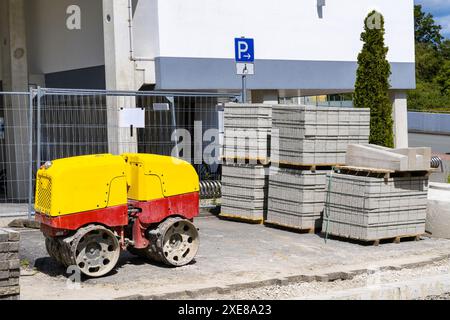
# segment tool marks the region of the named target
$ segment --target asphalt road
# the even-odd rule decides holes
[[[429,134],[415,133],[409,133],[409,147],[431,147],[433,152],[440,153],[450,153],[450,136],[442,135]]]

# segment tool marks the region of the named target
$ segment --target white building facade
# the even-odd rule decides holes
[[[386,32],[385,42],[389,49],[388,59],[392,66],[391,86],[393,90],[407,90],[415,87],[413,0],[325,0],[325,6],[317,6],[323,1],[313,0],[250,0],[246,1],[232,0],[43,0],[2,0],[3,6],[22,5],[25,34],[18,35],[26,40],[28,83],[51,87],[101,88],[114,89],[139,89],[144,85],[152,86],[157,90],[240,90],[241,82],[234,65],[234,38],[243,36],[255,39],[255,75],[248,79],[249,90],[277,90],[280,96],[297,96],[352,91],[354,87],[357,56],[363,46],[360,39],[365,17],[373,8],[384,15]],[[73,5],[79,7],[80,28],[69,29],[74,16]],[[8,22],[17,28],[17,15]],[[119,72],[121,81],[112,81]],[[7,77],[2,71],[0,79]]]

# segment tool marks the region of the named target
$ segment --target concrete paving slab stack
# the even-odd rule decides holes
[[[370,131],[370,109],[302,106],[276,105],[273,109],[273,129],[278,129],[279,135],[279,147],[272,150],[274,158],[283,164],[300,165],[325,165],[344,164],[346,151],[348,144],[367,144]]]
[[[262,222],[266,211],[267,185],[267,177],[266,170],[268,170],[267,166],[250,164],[242,164],[224,163],[222,167],[222,197],[221,212],[220,216],[230,218],[237,218],[251,222]]]
[[[307,170],[301,170],[289,168],[280,168],[272,167],[269,179],[268,212],[267,214],[266,223],[281,226],[304,230],[310,230],[312,233],[316,228],[320,228],[322,223],[322,213],[324,208],[325,194],[326,175],[328,171],[320,170],[314,172]]]
[[[322,230],[326,233],[337,236],[367,241],[417,236],[422,235],[425,231],[427,210],[431,152],[431,148],[409,148],[393,149],[372,145],[349,145],[347,153],[346,166],[339,167],[340,172],[328,174],[325,214]]]
[[[0,300],[18,300],[20,293],[19,281],[20,273],[19,246],[20,236],[19,233],[10,229],[0,228]]]
[[[269,144],[272,125],[272,106],[264,104],[226,104],[224,110],[224,157],[231,160],[238,159],[245,159],[260,160],[263,162],[268,162],[269,154]]]
[[[269,190],[268,209],[266,223],[296,229],[312,232],[321,228],[326,192],[326,174],[331,171],[332,166],[345,162],[345,152],[349,143],[368,143],[370,120],[370,113],[368,109],[335,108],[306,106],[294,106],[278,105],[273,107],[273,126],[272,133],[279,136],[279,146],[277,147],[272,139],[272,166],[269,178]]]
[[[331,183],[325,209],[326,215],[330,217],[324,219],[322,230],[332,235],[354,239],[368,241],[399,237],[414,236],[424,234],[427,211],[428,176],[393,177],[386,179],[382,175],[378,177],[374,176],[359,176],[348,174],[334,173],[328,176],[328,182],[331,178]]]
[[[272,124],[272,106],[263,104],[226,104],[224,111],[224,162],[222,166],[222,196],[220,217],[230,218],[259,223],[263,222],[267,206],[268,172],[270,136]]]

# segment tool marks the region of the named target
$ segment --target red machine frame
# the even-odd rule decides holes
[[[199,215],[199,192],[191,193],[164,198],[144,202],[142,201],[129,200],[128,204],[112,207],[67,215],[55,217],[36,212],[36,220],[41,223],[41,231],[47,236],[51,237],[64,236],[84,226],[91,224],[101,224],[114,230],[120,235],[122,248],[126,248],[124,228],[129,225],[129,217],[134,218],[134,222],[132,228],[132,236],[133,246],[138,249],[145,248],[150,244],[145,235],[145,231],[153,224],[158,224],[169,217],[178,216],[190,220]]]

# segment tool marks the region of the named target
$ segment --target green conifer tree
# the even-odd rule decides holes
[[[389,78],[391,73],[390,69],[390,65],[387,59],[388,48],[385,46],[384,39],[385,30],[384,27],[384,19],[382,15],[376,11],[372,11],[365,19],[365,30],[361,35],[361,39],[364,43],[363,48],[358,57],[357,79],[355,84],[354,103],[355,107],[360,108],[370,108],[371,114],[369,143],[393,148],[394,144],[393,129],[392,110],[392,106],[389,95]]]

